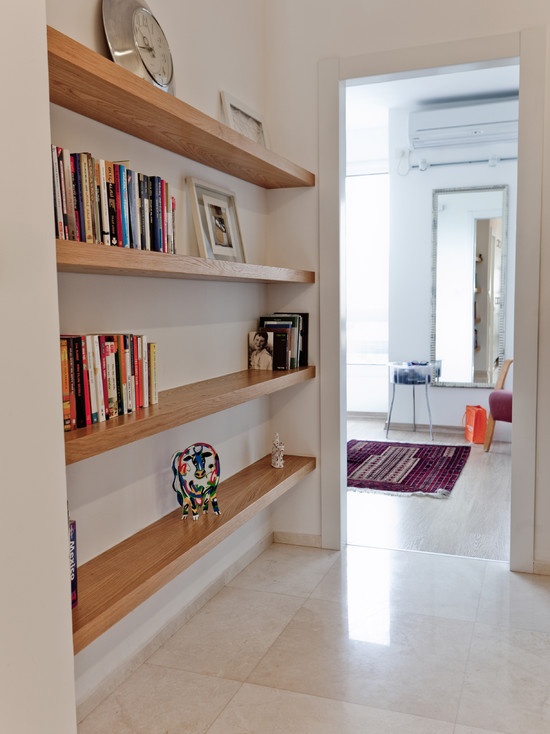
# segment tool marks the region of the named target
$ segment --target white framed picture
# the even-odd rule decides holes
[[[226,124],[233,129],[267,148],[269,147],[266,130],[261,115],[226,92],[222,91],[221,96],[222,108]]]
[[[205,258],[246,263],[245,254],[234,193],[192,178],[187,178],[187,183],[190,199],[194,226],[201,256]]]

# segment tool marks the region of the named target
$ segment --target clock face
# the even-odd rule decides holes
[[[118,64],[145,80],[171,94],[175,94],[174,73],[172,59],[167,39],[145,0],[103,0],[103,21],[106,38],[112,58]]]
[[[173,71],[171,53],[165,36],[160,26],[150,11],[144,8],[137,8],[133,15],[133,35],[136,48],[145,67],[155,83],[166,89],[172,80]]]

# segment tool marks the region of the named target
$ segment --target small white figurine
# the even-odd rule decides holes
[[[272,466],[275,468],[283,468],[284,464],[284,451],[285,447],[283,443],[280,441],[278,432],[276,433],[274,438],[272,450]]]

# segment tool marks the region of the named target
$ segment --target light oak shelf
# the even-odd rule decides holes
[[[230,262],[155,252],[62,240],[56,240],[57,270],[63,272],[131,276],[220,281],[269,283],[305,283],[310,284],[315,282],[315,273],[311,271],[296,269]]]
[[[271,456],[267,456],[219,484],[218,497],[221,515],[200,515],[198,520],[181,520],[181,509],[176,510],[78,568],[78,605],[73,611],[73,637],[75,653],[80,651],[149,597],[225,539],[238,528],[289,490],[304,477],[315,469],[316,461],[313,457],[285,456],[283,469],[276,469],[271,466]]]
[[[133,414],[118,416],[107,421],[65,433],[65,459],[67,465],[74,463],[218,412],[306,381],[315,377],[315,367],[310,366],[287,371],[245,370],[220,377],[192,383],[160,392],[158,404],[140,410]]]
[[[314,174],[260,145],[171,95],[157,88],[106,58],[48,26],[48,49],[50,96],[51,102],[183,156],[265,188],[311,187],[315,185]]]

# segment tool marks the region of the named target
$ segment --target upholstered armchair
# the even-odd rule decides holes
[[[513,361],[512,359],[507,359],[503,363],[496,382],[495,389],[489,394],[489,407],[490,411],[488,419],[484,448],[485,452],[489,451],[492,442],[496,421],[512,423],[512,391],[504,389],[506,378]]]

